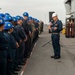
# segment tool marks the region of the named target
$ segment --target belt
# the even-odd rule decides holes
[[[58,33],[51,33],[54,34],[60,34]]]

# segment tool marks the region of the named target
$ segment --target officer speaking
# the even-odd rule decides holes
[[[52,19],[53,19],[50,23],[50,32],[52,33],[51,37],[52,41],[52,45],[54,50],[54,54],[55,55],[51,56],[51,58],[58,59],[61,57],[60,51],[61,53],[60,42],[60,33],[62,29],[62,22],[58,19],[58,15],[55,13],[52,14]]]

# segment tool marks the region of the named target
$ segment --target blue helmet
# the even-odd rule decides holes
[[[32,17],[31,16],[27,17],[31,20],[32,20]]]
[[[6,30],[10,29],[14,27],[11,22],[5,22],[4,29],[5,30]]]
[[[21,15],[21,19],[24,20],[24,19]]]
[[[16,22],[17,22],[17,18],[16,17],[12,17],[13,21]]]
[[[29,15],[26,11],[25,13],[24,11],[23,16],[25,16],[29,17]]]
[[[10,14],[9,13],[5,13],[5,15],[9,15],[10,17]]]
[[[36,20],[37,23],[41,21],[37,20]]]
[[[18,15],[19,16],[16,16],[17,21],[20,20],[22,20],[22,17]]]
[[[1,18],[2,17],[4,17],[6,16],[2,13],[0,13]]]
[[[0,18],[0,25],[4,24],[5,23],[3,18],[1,16]]]
[[[31,19],[34,20],[34,18]]]
[[[28,21],[32,20],[32,17],[28,17]]]
[[[12,17],[10,15],[6,15],[4,19],[6,21],[12,21]]]
[[[35,21],[37,21],[37,19],[35,18],[32,19]]]

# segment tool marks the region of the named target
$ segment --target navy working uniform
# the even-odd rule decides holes
[[[52,28],[51,26],[52,32],[52,37],[51,35],[52,40],[52,43],[54,51],[54,56],[56,56],[60,57],[60,32],[62,29],[62,22],[59,20],[58,19],[55,23],[53,20],[52,24]],[[54,31],[54,27],[57,27],[56,31],[55,29]]]
[[[13,75],[14,69],[14,62],[15,56],[16,46],[16,42],[12,34],[10,33],[13,33],[8,30],[14,27],[10,22],[5,22],[5,26],[4,27],[5,33],[4,33],[8,40],[9,46],[8,50],[7,51],[8,53],[7,58],[8,56],[7,60],[8,58],[7,65],[7,75]]]
[[[28,26],[27,20],[28,20],[29,15],[26,11],[25,13],[24,11],[23,16],[28,18],[26,19],[23,19],[23,24],[24,32],[26,33],[27,37],[27,41],[25,43],[26,48],[25,46],[24,58],[30,57],[29,56],[30,51],[29,53],[30,49],[29,47],[30,41],[30,36],[29,31],[30,33]]]
[[[35,24],[34,22],[36,31],[35,34],[35,41],[37,41],[37,40],[39,36],[38,37],[39,33],[39,25],[36,21],[35,19]]]
[[[19,36],[21,40],[21,43],[18,45],[20,45],[19,50],[19,64],[22,64],[24,57],[25,45],[25,43],[26,35],[22,26],[22,25],[19,24],[15,26],[16,31]],[[19,16],[17,16],[17,21],[21,20],[21,17]]]
[[[6,71],[7,63],[7,55],[8,45],[8,41],[3,33],[4,32],[0,32],[0,75],[6,75]]]
[[[13,34],[15,41],[16,39],[16,44],[17,42],[18,46],[15,51],[16,51],[15,54],[16,52],[14,63],[15,61],[14,70],[16,70],[18,69],[19,60],[18,56],[19,58],[19,49],[20,39],[19,35],[18,35],[15,27],[17,24],[16,25],[17,21],[16,17],[13,17],[13,23],[12,23],[14,26],[14,31],[12,32],[12,36]]]
[[[6,71],[7,63],[7,55],[8,45],[8,41],[6,37],[7,36],[5,36],[3,31],[1,31],[1,26],[5,25],[4,24],[4,20],[0,17],[0,75],[6,75]]]
[[[11,36],[13,35],[6,32],[5,33],[5,34],[7,37],[9,41],[9,45],[10,47],[8,51],[7,50],[8,54],[8,59],[7,70],[7,74],[9,75],[13,75],[14,67],[14,62],[15,56],[16,46],[16,42],[13,36]]]

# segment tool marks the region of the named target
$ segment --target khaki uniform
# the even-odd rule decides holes
[[[41,34],[41,21],[39,24],[39,34]]]
[[[33,23],[31,23],[32,31],[32,36],[31,41],[32,43],[34,38],[35,32],[35,24]]]

